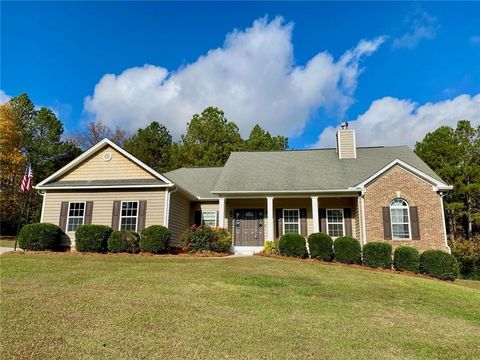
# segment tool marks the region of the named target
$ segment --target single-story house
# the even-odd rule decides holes
[[[183,168],[160,174],[108,139],[101,141],[67,165],[38,184],[36,188],[43,196],[41,221],[57,224],[65,231],[65,245],[75,247],[75,229],[81,224],[105,224],[113,228],[138,231],[153,224],[164,225],[172,231],[172,245],[178,245],[183,231],[193,224],[204,224],[226,228],[232,232],[235,253],[250,253],[259,251],[265,242],[279,238],[282,234],[293,232],[306,236],[315,232],[326,232],[334,238],[341,236],[354,236],[363,244],[372,241],[390,241],[393,245],[408,244],[422,250],[434,248],[448,251],[442,196],[452,189],[407,146],[356,147],[355,131],[351,129],[338,129],[336,148],[303,150],[254,152],[233,152],[224,167],[196,168]]]

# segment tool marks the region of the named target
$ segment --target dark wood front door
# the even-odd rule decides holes
[[[264,242],[264,209],[238,209],[234,211],[234,221],[235,233],[234,246],[263,246]]]

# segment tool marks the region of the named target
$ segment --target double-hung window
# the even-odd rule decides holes
[[[217,225],[217,215],[216,211],[202,211],[202,225],[206,225],[212,227],[216,227]]]
[[[327,209],[326,211],[327,233],[332,237],[339,237],[344,236],[345,232],[344,219],[344,213],[343,209]]]
[[[85,212],[85,202],[71,202],[70,201],[68,210],[67,229],[68,232],[74,232],[79,226],[84,224]]]
[[[392,239],[396,240],[400,240],[411,239],[410,229],[409,208],[408,204],[405,200],[401,199],[394,199],[390,205],[390,211],[392,231]]]
[[[138,211],[139,201],[122,201],[121,203],[120,230],[128,230],[137,231],[138,217]]]
[[[284,234],[291,233],[300,233],[300,222],[299,209],[284,209],[283,212],[283,222]]]

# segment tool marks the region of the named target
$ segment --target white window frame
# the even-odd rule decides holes
[[[337,224],[335,225],[341,224],[338,222],[329,222],[328,219],[328,212],[331,211],[341,211],[342,217],[342,235],[340,236],[346,236],[345,233],[345,222],[344,209],[342,208],[327,208],[325,213],[326,227],[327,234],[333,238],[337,238],[339,236],[334,236],[330,235],[329,226],[329,224]]]
[[[411,223],[409,206],[408,202],[404,199],[400,198],[394,198],[390,203],[389,209],[390,217],[390,224],[391,228],[392,240],[401,240],[399,241],[406,240],[412,240],[411,229]],[[395,222],[396,225],[402,225],[407,224],[408,226],[408,234],[409,232],[408,238],[403,238],[395,237],[394,235],[393,226],[394,224],[392,216],[392,208],[395,209],[406,209],[407,211],[407,219],[408,219],[406,223],[404,222],[398,223],[400,222]],[[399,205],[392,206],[393,202],[397,200],[401,200],[407,205],[397,206]]]
[[[136,219],[135,226],[135,230],[132,230],[136,232],[137,232],[138,228],[139,207],[139,201],[137,200],[124,200],[126,201],[121,201],[120,208],[119,221],[118,230],[121,230],[122,224],[122,218],[133,218],[133,216],[122,216],[123,203],[137,203],[137,213],[135,217]]]
[[[288,211],[296,211],[298,215],[298,220],[296,224],[298,225],[298,234],[301,234],[301,227],[300,229],[301,224],[300,213],[300,209],[283,209],[282,212],[282,220],[283,234],[286,234],[285,229],[286,222],[285,219],[285,212]],[[288,224],[295,224],[295,222],[288,222]]]
[[[201,213],[201,225],[204,225],[204,213],[213,213],[215,214],[214,218],[215,224],[213,227],[217,227],[218,226],[217,221],[217,211],[215,210],[202,210]]]
[[[69,201],[68,205],[67,214],[66,232],[74,232],[77,230],[69,230],[69,222],[70,218],[80,218],[80,216],[70,216],[70,205],[72,204],[83,203],[84,205],[82,220],[82,224],[81,224],[77,226],[84,225],[85,223],[86,205],[86,201]]]

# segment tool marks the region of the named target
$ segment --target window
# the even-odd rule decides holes
[[[68,232],[72,232],[76,231],[77,228],[84,223],[85,207],[85,202],[70,202],[69,204],[67,224],[67,230]]]
[[[130,230],[135,231],[137,230],[138,210],[138,201],[122,201],[121,206],[120,226],[120,230]]]
[[[392,231],[392,239],[398,239],[396,240],[407,239],[411,239],[410,231],[409,208],[408,204],[405,200],[401,199],[394,199],[390,205],[390,211]]]
[[[283,212],[283,220],[284,234],[291,233],[300,233],[300,222],[299,209],[284,209]]]
[[[344,236],[344,213],[343,209],[327,209],[326,211],[327,233],[332,237],[339,237]]]
[[[218,225],[216,224],[217,216],[216,211],[202,211],[202,225],[206,225],[211,227],[215,227]]]

